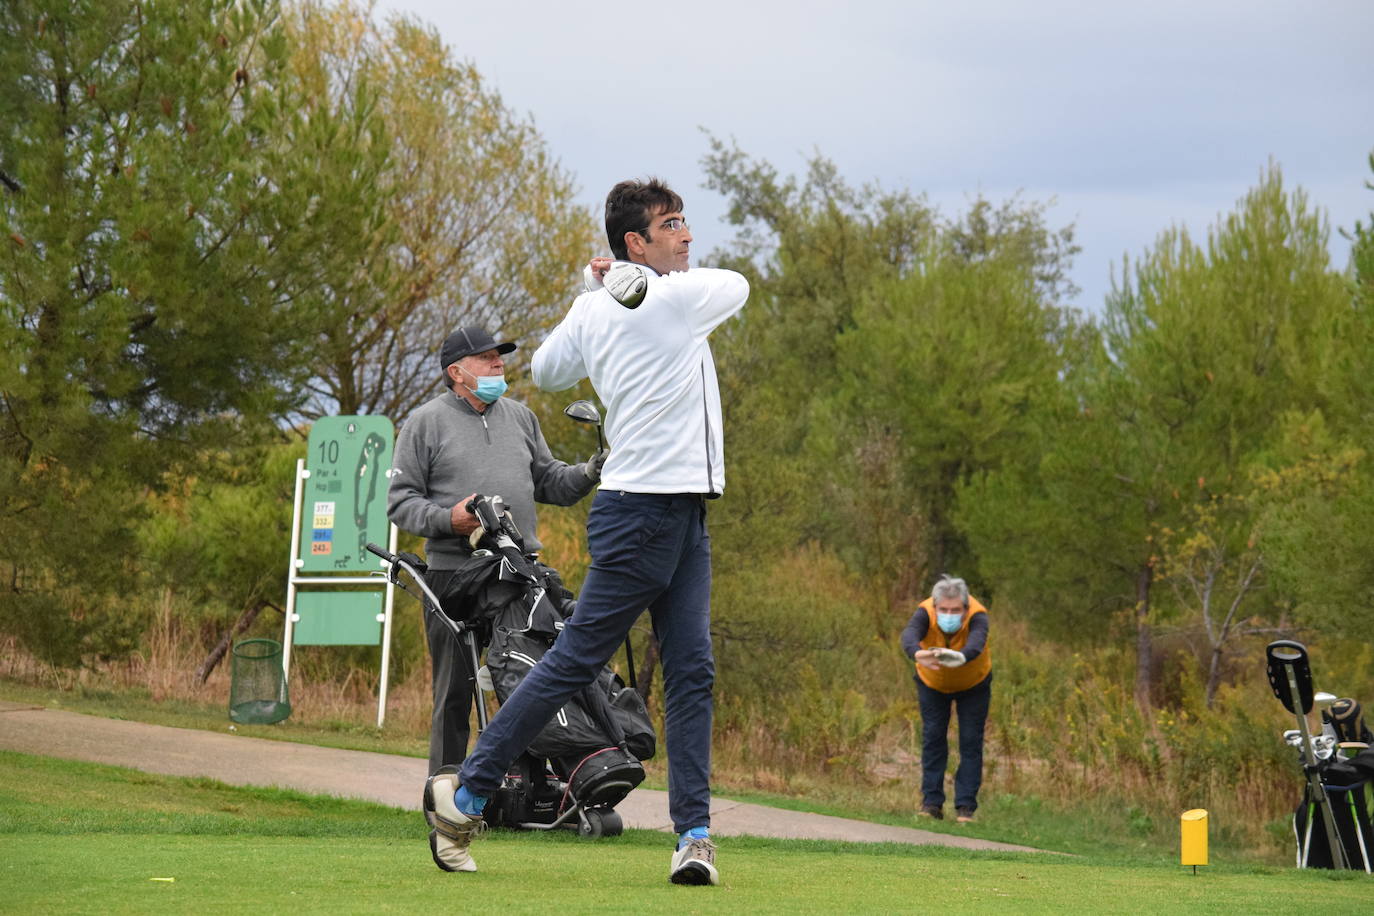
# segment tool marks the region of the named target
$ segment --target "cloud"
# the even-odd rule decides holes
[[[471,60],[516,111],[529,111],[557,157],[576,175],[589,207],[617,180],[630,175],[661,174],[684,191],[702,249],[725,242],[724,202],[700,189],[705,128],[786,171],[797,171],[816,150],[835,161],[846,179],[927,193],[956,207],[969,192],[1028,190],[1028,197],[1059,197],[1055,213],[1077,222],[1083,250],[1075,274],[1085,308],[1099,309],[1111,261],[1142,249],[1173,221],[1197,233],[1242,195],[1272,158],[1344,227],[1374,208],[1374,195],[1362,189],[1374,140],[1374,59],[1366,47],[1374,28],[1374,4],[1361,0],[1307,4],[1205,3],[969,2],[744,3],[719,0],[618,8],[536,0],[515,5],[451,4],[437,0],[388,0],[381,9],[405,9],[436,25],[459,57]]]

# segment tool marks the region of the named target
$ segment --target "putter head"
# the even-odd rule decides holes
[[[580,399],[571,403],[564,408],[564,414],[577,422],[591,424],[600,424],[601,418],[599,411],[593,403],[584,399]]]

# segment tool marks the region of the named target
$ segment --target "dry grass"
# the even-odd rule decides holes
[[[227,655],[202,684],[195,675],[218,634],[191,623],[170,594],[161,596],[138,650],[124,659],[73,669],[59,669],[42,663],[10,637],[0,635],[0,678],[35,687],[91,694],[130,692],[142,695],[156,703],[179,703],[202,707],[227,706],[230,692],[231,660]],[[294,655],[290,693],[293,721],[347,729],[375,727],[378,681],[377,672],[341,662],[326,650],[318,652],[313,649]],[[386,732],[427,742],[430,714],[430,687],[427,663],[407,665],[402,679],[391,683],[388,690]],[[281,634],[268,631],[280,618],[269,620],[265,611],[264,620],[245,636],[264,635],[280,639]]]

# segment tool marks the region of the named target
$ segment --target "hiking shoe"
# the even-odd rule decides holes
[[[692,839],[692,840],[674,853],[671,863],[670,880],[673,884],[686,885],[717,885],[720,879],[714,864],[715,845],[707,838]]]
[[[939,820],[943,820],[943,813],[942,806],[932,805],[923,805],[919,811],[919,815],[923,817],[928,817]]]
[[[957,814],[956,821],[959,823],[968,823],[974,820],[975,809],[967,807],[960,807],[956,809]]]
[[[484,824],[481,816],[471,816],[460,812],[454,803],[454,795],[459,785],[457,767],[445,766],[427,780],[423,800],[423,807],[427,821],[434,829],[428,834],[432,857],[437,866],[444,871],[475,872],[477,867],[469,852],[471,840]]]

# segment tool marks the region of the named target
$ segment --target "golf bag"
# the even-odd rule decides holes
[[[644,779],[640,759],[649,759],[655,753],[655,737],[641,698],[607,668],[593,684],[578,693],[546,724],[508,774],[487,808],[488,823],[518,827],[531,823],[552,823],[581,804],[589,818],[579,816],[579,829],[588,834],[620,832],[618,818],[609,818],[610,810]],[[566,620],[575,612],[575,603],[567,600],[560,609],[552,600],[542,600],[526,615],[518,605],[509,606],[495,624],[485,663],[498,701],[505,702],[552,645]]]
[[[1371,827],[1371,781],[1374,777],[1374,751],[1369,745],[1370,734],[1363,722],[1360,707],[1355,701],[1313,691],[1310,667],[1305,647],[1293,641],[1275,641],[1266,648],[1268,676],[1275,695],[1296,718],[1297,728],[1284,732],[1285,743],[1297,749],[1305,780],[1303,793],[1293,817],[1297,868],[1357,869],[1374,874],[1374,831]],[[1321,710],[1322,732],[1316,736],[1309,732],[1307,714],[1315,707]]]
[[[1335,833],[1343,847],[1345,859],[1351,868],[1370,871],[1370,858],[1374,853],[1374,828],[1371,824],[1370,774],[1356,771],[1342,763],[1334,763],[1322,770],[1321,777],[1324,790],[1330,802]],[[1323,822],[1324,810],[1312,796],[1311,788],[1305,786],[1303,796],[1294,814],[1293,823],[1299,867],[1316,868],[1338,869]]]
[[[566,703],[542,729],[524,754],[512,765],[484,812],[488,825],[532,829],[572,828],[588,836],[616,835],[624,828],[613,808],[645,777],[641,761],[653,757],[657,739],[639,692],[629,688],[607,667],[596,680]],[[450,581],[445,606],[465,609],[462,624],[472,630],[486,650],[486,664],[479,674],[478,704],[487,689],[503,704],[553,644],[577,606],[556,572],[525,553],[522,539],[498,497],[477,497],[468,506],[482,525],[472,540],[477,549]]]

